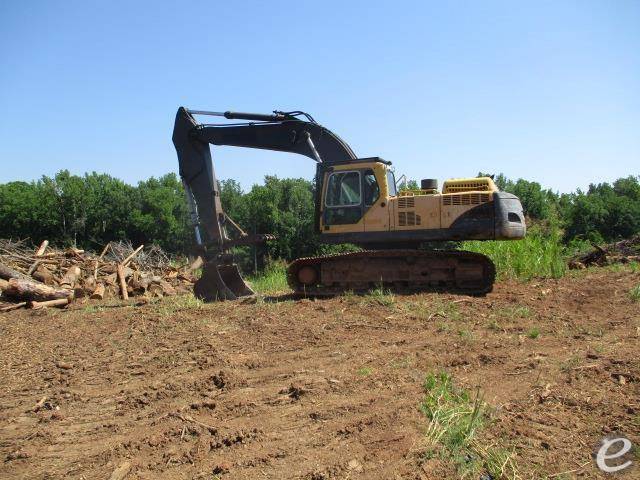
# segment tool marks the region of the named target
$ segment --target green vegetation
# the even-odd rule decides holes
[[[566,250],[561,241],[560,231],[555,227],[549,232],[535,227],[530,228],[525,239],[517,241],[469,241],[462,244],[463,249],[481,253],[488,256],[495,263],[499,278],[508,278],[529,279],[535,277],[545,277],[558,278],[564,275],[566,271]]]
[[[632,301],[636,302],[640,302],[640,283],[630,290],[629,295]]]
[[[81,248],[97,250],[109,241],[127,239],[134,244],[158,244],[170,253],[188,254],[193,244],[182,184],[174,174],[149,179],[132,186],[106,174],[93,173],[77,176],[65,170],[33,182],[11,182],[0,185],[0,238],[31,238],[35,244],[46,238],[58,246],[74,245]],[[566,256],[589,243],[616,240],[640,232],[640,177],[631,176],[608,183],[592,185],[585,191],[561,195],[542,188],[540,184],[522,179],[512,181],[499,174],[495,180],[501,189],[516,194],[521,200],[530,227],[526,240],[510,242],[464,242],[461,247],[486,254],[496,263],[500,277],[522,278],[563,276]],[[314,232],[314,183],[304,179],[283,179],[267,175],[262,185],[253,185],[246,193],[234,179],[221,181],[221,199],[226,212],[248,233],[274,233],[278,239],[260,247],[239,247],[235,253],[243,271],[255,273],[267,269],[268,280],[257,277],[253,280],[268,289],[285,288],[284,279],[268,270],[269,258],[287,261],[304,256],[354,250],[354,245],[322,246]],[[408,187],[416,187],[417,183],[410,180]]]
[[[188,294],[166,297],[158,301],[158,311],[162,317],[168,317],[182,310],[200,310],[205,307],[205,303],[201,300],[195,297],[192,292]]]
[[[527,318],[531,316],[531,310],[527,306],[523,305],[515,305],[513,306],[505,307],[497,309],[496,314],[502,318],[510,318],[508,319],[517,318]]]
[[[358,375],[363,376],[368,376],[372,374],[373,372],[373,370],[369,367],[361,367],[357,372]]]
[[[136,245],[155,243],[172,252],[184,251],[191,243],[191,230],[188,225],[186,207],[181,183],[173,173],[157,179],[152,177],[134,187],[105,174],[90,173],[81,177],[72,175],[67,171],[61,171],[52,178],[44,177],[36,182],[12,182],[0,185],[0,238],[31,238],[36,244],[45,238],[59,245],[76,245],[82,248],[97,249],[111,240],[129,239]]]
[[[527,333],[527,337],[531,339],[536,339],[539,337],[540,333],[539,329],[536,327],[532,327]]]
[[[428,374],[425,383],[425,396],[420,408],[430,421],[426,434],[430,449],[426,453],[426,458],[439,457],[443,460],[453,462],[461,478],[477,478],[484,473],[488,473],[493,478],[518,478],[513,452],[493,446],[487,446],[476,439],[478,432],[490,422],[490,411],[477,392],[473,400],[469,392],[454,385],[450,376],[443,372],[438,374]]]
[[[385,289],[381,286],[368,292],[365,298],[368,303],[373,303],[388,307],[392,306],[395,302],[395,296],[389,290]]]
[[[250,275],[247,280],[256,293],[263,294],[274,294],[283,292],[289,290],[286,272],[287,266],[285,261],[273,261],[266,264],[268,265],[258,275]]]

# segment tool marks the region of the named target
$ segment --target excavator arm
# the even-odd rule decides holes
[[[225,215],[220,202],[220,197],[209,144],[262,149],[300,154],[326,164],[353,160],[357,158],[350,146],[332,132],[318,124],[309,117],[310,121],[301,120],[289,113],[275,113],[271,115],[228,112],[212,112],[190,111],[181,106],[176,115],[173,136],[173,142],[177,151],[180,175],[186,190],[189,203],[192,208],[192,221],[197,229],[196,238],[206,244],[217,244],[223,251],[226,238],[224,233]],[[234,124],[198,124],[192,114],[200,114],[222,116],[228,119],[250,120],[252,123]],[[205,232],[199,230],[200,225]]]
[[[180,176],[184,185],[197,243],[201,246],[205,256],[205,266],[202,277],[195,285],[196,295],[207,300],[224,299],[233,299],[252,292],[242,279],[237,268],[228,252],[231,247],[242,244],[255,243],[272,237],[266,235],[249,237],[225,214],[220,201],[220,193],[213,164],[210,145],[221,145],[262,149],[300,154],[323,164],[351,161],[357,158],[350,146],[329,130],[316,123],[312,117],[302,112],[276,112],[268,114],[193,111],[180,106],[176,115],[172,139],[178,155]],[[248,123],[232,124],[199,124],[193,115],[209,115],[223,117],[230,120],[244,120]],[[233,227],[240,235],[240,239],[231,239],[227,234],[227,226]]]

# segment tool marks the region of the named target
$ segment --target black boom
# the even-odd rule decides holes
[[[226,239],[222,225],[226,219],[219,199],[219,194],[209,144],[261,149],[300,154],[326,164],[351,161],[357,158],[349,145],[329,130],[314,122],[311,117],[300,112],[285,113],[277,111],[272,115],[230,112],[214,112],[192,111],[180,106],[176,116],[173,134],[173,141],[178,155],[180,174],[186,189],[192,209],[192,219],[196,228],[202,226],[204,230],[199,232],[197,236],[205,235],[202,241],[206,244],[219,244],[221,250]],[[222,125],[198,124],[192,114],[203,114],[221,116],[229,119],[256,121],[251,123]],[[309,121],[302,120],[293,115],[306,115]]]
[[[300,154],[313,159],[323,165],[356,161],[356,156],[350,147],[335,134],[315,122],[311,116],[302,112],[276,112],[268,114],[192,111],[180,106],[176,115],[172,139],[178,155],[180,175],[184,185],[196,238],[205,260],[204,273],[193,289],[197,296],[206,300],[232,299],[253,293],[243,280],[228,250],[236,245],[260,242],[273,237],[269,235],[247,235],[224,213],[220,200],[220,194],[211,156],[210,144],[262,149]],[[197,114],[219,116],[234,120],[245,120],[250,123],[232,124],[199,124],[193,116]],[[231,239],[227,234],[227,226],[239,232],[240,238]]]

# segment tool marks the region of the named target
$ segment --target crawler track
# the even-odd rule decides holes
[[[288,283],[296,292],[312,295],[334,295],[349,291],[364,291],[381,286],[399,292],[406,292],[426,290],[444,290],[479,295],[485,294],[491,291],[495,277],[495,266],[489,258],[481,254],[464,251],[377,250],[301,258],[293,262],[288,269]]]

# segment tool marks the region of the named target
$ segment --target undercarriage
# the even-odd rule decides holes
[[[357,252],[302,258],[296,260],[288,267],[288,282],[290,287],[298,293],[310,295],[334,295],[349,291],[360,292],[378,288],[382,288],[402,293],[429,290],[443,290],[478,295],[489,293],[492,289],[495,276],[495,266],[489,258],[481,254],[464,251],[379,250],[369,250]]]

